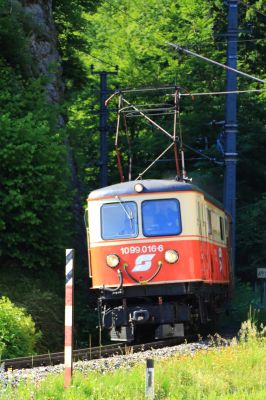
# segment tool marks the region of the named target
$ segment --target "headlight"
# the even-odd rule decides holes
[[[106,256],[106,262],[108,266],[112,268],[116,267],[119,263],[120,262],[119,257],[115,254],[111,254]]]
[[[144,190],[144,186],[140,183],[136,183],[138,184],[135,184],[134,188],[137,193],[140,193]]]
[[[173,263],[177,262],[179,258],[179,255],[177,251],[173,250],[167,250],[165,253],[165,259],[167,262],[172,264]]]

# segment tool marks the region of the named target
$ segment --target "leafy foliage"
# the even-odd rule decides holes
[[[0,81],[1,92],[0,97],[2,112],[0,119],[0,158],[2,167],[0,175],[1,184],[0,200],[2,205],[0,213],[1,255],[2,266],[14,263],[30,268],[38,268],[42,266],[57,265],[63,256],[62,252],[71,236],[66,228],[71,218],[67,211],[69,206],[71,197],[68,189],[66,157],[63,142],[63,138],[56,129],[56,110],[52,109],[47,103],[41,81],[35,80],[26,83],[7,66],[2,59],[1,64],[3,71]]]
[[[18,69],[25,75],[28,76],[32,73],[33,67],[33,60],[30,51],[29,33],[35,28],[31,19],[23,10],[21,2],[16,0],[8,1],[10,0],[0,0],[0,41],[1,55],[9,64]]]
[[[240,280],[236,280],[232,295],[232,299],[230,307],[226,312],[221,313],[219,317],[215,323],[216,329],[221,330],[228,329],[232,332],[236,333],[241,327],[242,321],[250,320],[258,325],[265,322],[266,318],[266,312],[265,307],[261,303],[261,299],[258,290],[254,290],[253,285],[248,282],[244,282]]]
[[[42,335],[36,346],[37,353],[45,353],[48,351],[61,351],[63,347],[64,323],[64,271],[60,273],[49,270],[49,274],[44,270],[30,270],[24,269],[22,274],[21,268],[13,268],[8,270],[7,274],[5,270],[1,270],[0,295],[7,297],[16,305],[25,309],[31,315],[38,330]],[[56,334],[51,334],[51,332],[56,332]]]
[[[2,297],[0,300],[0,358],[12,358],[21,356],[34,354],[35,347],[37,342],[40,338],[40,333],[36,331],[34,323],[31,316],[27,315],[24,309],[16,306],[6,297]]]
[[[239,210],[239,222],[237,226],[238,238],[238,245],[240,250],[239,259],[241,268],[237,269],[239,273],[246,276],[251,280],[256,280],[257,268],[265,268],[266,252],[265,247],[266,235],[265,230],[266,196],[264,192],[256,202],[256,200],[250,204],[245,206]]]

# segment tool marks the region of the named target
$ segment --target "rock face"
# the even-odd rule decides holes
[[[63,101],[64,86],[62,76],[61,59],[57,47],[57,34],[53,18],[52,7],[52,0],[20,0],[24,11],[31,16],[34,25],[30,39],[31,53],[34,60],[35,71],[31,71],[33,76],[45,76],[49,79],[46,85],[48,99],[52,103],[57,104]],[[75,238],[77,253],[82,254],[86,256],[86,233],[83,221],[83,210],[79,183],[73,154],[67,138],[64,141],[67,153],[67,160],[71,174],[71,184],[76,193],[73,202],[73,212],[76,224],[76,238]],[[63,127],[65,123],[62,115],[58,114],[57,123],[58,128]]]
[[[60,56],[57,47],[57,36],[52,13],[52,0],[22,0],[21,3],[25,12],[30,15],[35,26],[33,30],[30,38],[31,52],[34,60],[35,68],[35,74],[47,76],[48,80],[47,85],[47,93],[50,101],[54,103],[60,102],[64,88],[62,80],[62,73],[60,63]]]

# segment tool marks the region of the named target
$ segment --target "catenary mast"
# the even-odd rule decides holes
[[[225,126],[225,133],[224,156],[225,165],[224,176],[224,203],[225,209],[232,215],[232,251],[233,277],[235,273],[234,269],[235,257],[235,245],[236,207],[236,181],[237,145],[237,94],[235,93],[226,94]],[[227,42],[227,66],[236,69],[237,65],[237,53],[238,5],[238,0],[228,0],[228,19]],[[237,73],[227,68],[226,73],[226,91],[237,91]]]

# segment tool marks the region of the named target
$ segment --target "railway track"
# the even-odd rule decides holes
[[[129,345],[122,343],[120,343],[103,346],[88,348],[73,350],[73,361],[97,359],[119,354],[122,355],[153,349],[176,345],[181,343],[180,339],[174,338],[176,339],[170,339],[135,345]],[[55,353],[51,353],[40,355],[16,358],[12,359],[0,360],[0,364],[3,364],[5,371],[12,369],[12,370],[19,369],[61,364],[64,363],[64,352],[59,352]]]

